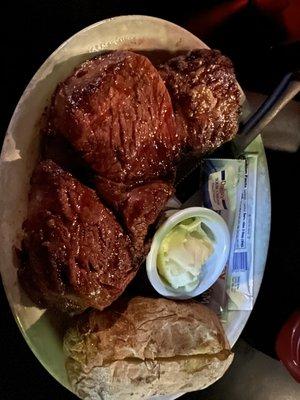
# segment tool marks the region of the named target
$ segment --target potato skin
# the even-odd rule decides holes
[[[66,334],[64,341],[64,347],[67,357],[66,368],[71,385],[76,394],[83,399],[137,399],[146,398],[156,395],[170,395],[175,393],[193,391],[206,387],[221,377],[231,363],[233,356],[221,325],[216,315],[206,307],[194,301],[176,302],[171,300],[136,297],[126,302],[117,302],[103,312],[93,311],[79,318]]]

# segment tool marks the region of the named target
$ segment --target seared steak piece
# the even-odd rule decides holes
[[[127,185],[134,185],[157,178],[168,176],[175,167],[175,163],[179,156],[180,146],[180,138],[176,132],[172,106],[169,94],[158,72],[148,59],[141,55],[127,51],[117,51],[88,60],[75,70],[73,74],[58,86],[52,100],[49,119],[49,130],[56,134],[64,136],[92,169],[107,182],[120,183]],[[109,190],[106,194],[109,201]]]
[[[238,86],[231,61],[217,50],[199,49],[171,59],[158,69],[169,91],[173,104],[178,134],[182,139],[182,151],[187,152],[191,151],[201,155],[214,150],[225,142],[231,140],[237,132],[240,107],[241,92]]]
[[[148,235],[149,229],[156,221],[158,217],[161,213],[165,205],[174,192],[173,186],[171,184],[161,181],[155,181],[135,188],[128,193],[125,201],[122,206],[121,213],[124,225],[132,241],[136,254],[143,254],[146,256],[150,248],[150,244]]]
[[[118,298],[135,275],[148,249],[148,229],[156,220],[173,191],[172,186],[159,181],[137,188],[129,192],[124,207],[124,230],[113,214],[101,202],[93,190],[83,185],[51,160],[46,160],[38,164],[32,176],[27,219],[24,223],[24,235],[21,254],[21,265],[18,272],[23,286],[30,297],[39,307],[55,308],[70,312],[79,312],[90,306],[102,310]]]
[[[78,181],[51,161],[44,161],[37,166],[32,176],[29,197],[28,217],[24,224],[25,237],[23,241],[22,256],[22,264],[18,272],[22,283],[32,300],[42,307],[54,307],[66,311],[79,311],[91,306],[98,309],[102,309],[111,304],[122,292],[135,275],[140,263],[133,262],[131,242],[111,212],[102,205],[94,191],[84,186]]]

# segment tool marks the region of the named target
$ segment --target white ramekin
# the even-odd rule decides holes
[[[176,212],[171,216],[162,224],[154,235],[150,251],[147,257],[146,262],[147,275],[154,289],[164,297],[178,299],[188,299],[199,295],[207,290],[218,278],[222,272],[228,259],[230,246],[230,236],[227,225],[221,216],[215,212],[209,209],[201,207],[190,207]],[[214,236],[214,249],[212,254],[203,266],[201,272],[200,281],[198,285],[193,291],[187,292],[175,290],[162,281],[159,275],[157,268],[157,255],[162,240],[172,228],[182,221],[192,217],[200,217],[203,224],[207,226]]]

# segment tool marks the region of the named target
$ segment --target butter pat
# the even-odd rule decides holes
[[[189,218],[179,223],[168,232],[161,242],[158,252],[157,259],[157,267],[159,274],[164,281],[175,290],[180,290],[186,292],[194,290],[200,282],[201,269],[214,250],[213,243],[207,234],[203,229],[201,220],[198,216],[193,218]]]

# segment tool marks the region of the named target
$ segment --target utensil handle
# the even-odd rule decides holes
[[[240,155],[253,140],[261,133],[265,126],[269,124],[277,114],[300,90],[300,84],[299,73],[295,74],[290,73],[286,75],[270,96],[265,101],[240,129],[239,133],[234,140],[234,147],[236,155]]]

